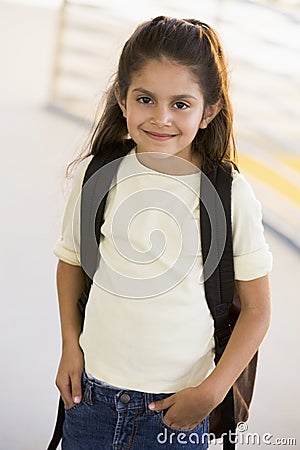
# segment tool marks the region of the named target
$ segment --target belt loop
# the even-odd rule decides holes
[[[155,413],[155,412],[149,409],[149,404],[153,402],[153,393],[146,393],[145,396],[145,404],[146,414],[149,415],[154,415]]]
[[[85,385],[84,387],[83,400],[85,403],[91,406],[93,405],[92,396],[93,383],[92,383],[87,379],[86,378],[84,383]]]

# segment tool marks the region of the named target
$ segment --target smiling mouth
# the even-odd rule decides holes
[[[160,133],[152,132],[145,130],[143,130],[146,135],[152,139],[160,141],[163,141],[168,140],[176,136],[176,134],[172,134]]]

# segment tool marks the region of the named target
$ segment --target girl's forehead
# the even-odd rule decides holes
[[[159,90],[164,89],[171,90],[183,88],[201,93],[198,81],[190,68],[175,61],[164,58],[162,59],[154,59],[147,62],[139,71],[134,73],[131,80],[130,88],[135,89],[138,85],[148,90],[150,86]]]

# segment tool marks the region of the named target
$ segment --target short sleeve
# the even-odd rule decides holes
[[[79,163],[73,176],[71,189],[66,204],[62,224],[61,235],[54,249],[54,254],[61,260],[72,265],[80,266],[80,207],[81,191],[84,175],[87,167],[92,157],[85,158],[85,159]]]
[[[260,202],[256,198],[252,188],[243,175],[235,171],[232,186],[232,223],[234,264],[235,278],[237,280],[249,281],[263,276],[269,273],[272,268],[272,255],[265,240],[262,219],[262,210]]]

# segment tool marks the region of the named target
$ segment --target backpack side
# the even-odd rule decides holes
[[[234,288],[234,276],[233,253],[231,214],[232,167],[230,163],[223,163],[211,171],[201,176],[200,199],[200,224],[206,299],[214,321],[215,355],[215,363],[217,364],[224,351],[239,315],[241,308],[240,300]],[[247,420],[254,387],[258,354],[256,353],[230,390],[222,403],[213,410],[210,416],[210,431],[218,438],[224,433],[228,434],[223,440],[223,449],[234,449],[236,445],[228,440],[229,431],[234,433],[239,422]],[[215,265],[213,269],[207,270],[207,264],[211,247]],[[225,223],[221,219],[225,217]]]

